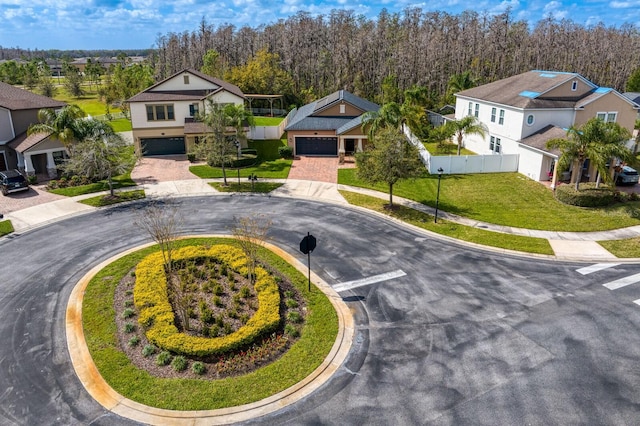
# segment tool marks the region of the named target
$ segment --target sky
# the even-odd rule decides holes
[[[190,0],[0,0],[0,46],[42,50],[138,49],[152,48],[158,36],[172,32],[195,31],[202,18],[212,25],[232,24],[239,28],[245,26],[256,27],[262,24],[268,24],[303,11],[312,15],[327,14],[333,9],[348,9],[373,20],[383,8],[391,13],[400,12],[409,7],[417,7],[427,11],[438,10],[457,15],[466,9],[481,13],[498,14],[510,7],[515,19],[528,21],[532,27],[540,19],[550,16],[559,20],[566,18],[583,25],[594,25],[600,22],[609,27],[630,23],[640,27],[640,0],[614,0],[610,1],[590,0],[505,0],[501,2],[480,0],[474,1],[446,0],[439,1],[391,0],[350,1],[346,0],[226,0],[220,1]]]

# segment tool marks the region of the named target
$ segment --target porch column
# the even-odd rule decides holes
[[[17,152],[17,168],[20,170],[24,170],[25,168],[25,159],[23,154],[19,152],[15,151]]]
[[[53,157],[53,153],[54,152],[50,151],[46,153],[47,159],[47,167],[46,165],[48,176],[51,178],[57,178],[57,168]]]
[[[340,136],[338,138],[338,144],[339,142],[338,149],[339,147],[338,152],[342,154],[344,154],[345,153],[344,138]]]
[[[555,191],[557,182],[557,178],[558,170],[557,163],[554,165],[551,183],[550,188],[554,191]]]
[[[363,150],[363,142],[362,138],[358,138],[357,146],[357,150],[358,152],[362,152]]]
[[[31,155],[29,154],[25,154],[24,157],[24,170],[27,175],[34,175],[35,173],[35,169],[32,162]]]

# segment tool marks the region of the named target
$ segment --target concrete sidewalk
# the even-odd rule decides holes
[[[510,227],[486,223],[439,211],[439,217],[468,226],[508,234],[534,237],[548,239],[557,258],[585,260],[611,260],[616,258],[595,241],[613,240],[631,238],[640,236],[640,226],[636,226],[608,231],[586,232],[563,232],[534,230]],[[49,202],[6,214],[5,218],[11,220],[15,230],[18,233],[58,220],[94,210],[94,208],[78,202],[82,199],[95,196],[100,194],[89,194]],[[366,189],[325,182],[289,179],[285,180],[273,180],[265,179],[265,181],[282,182],[282,186],[272,192],[270,196],[312,199],[347,205],[346,200],[340,195],[339,190],[346,190],[384,199],[388,199],[388,194]],[[208,184],[220,179],[189,179],[163,182],[148,182],[138,187],[145,190],[148,198],[182,196],[221,195],[226,194],[217,191]],[[394,202],[418,210],[431,215],[435,214],[435,208],[396,196]],[[121,190],[130,190],[133,188],[125,188]]]

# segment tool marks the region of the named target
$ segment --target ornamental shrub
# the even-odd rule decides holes
[[[207,356],[225,353],[252,343],[257,339],[274,331],[280,323],[279,307],[280,303],[279,289],[273,277],[263,268],[256,268],[256,280],[254,286],[257,297],[257,310],[244,326],[225,336],[209,338],[180,333],[175,324],[175,315],[169,302],[167,281],[163,266],[162,253],[156,252],[142,259],[136,267],[137,277],[134,295],[135,306],[138,310],[138,321],[147,327],[145,334],[150,342],[166,351],[189,356]],[[213,258],[238,274],[243,275],[247,274],[246,256],[239,248],[222,244],[210,247],[200,246],[189,246],[177,250],[172,254],[175,261],[194,259]],[[220,327],[231,331],[224,324]]]
[[[146,345],[145,345],[142,351],[142,355],[145,357],[148,357],[156,353],[156,347],[152,345],[148,344]]]
[[[164,351],[159,354],[158,355],[156,359],[156,365],[160,366],[164,366],[169,364],[170,363],[172,358],[171,354],[167,351]]]
[[[582,207],[599,207],[611,205],[616,202],[616,192],[607,186],[601,185],[600,188],[596,188],[594,183],[585,183],[580,185],[580,190],[576,191],[574,185],[561,185],[556,188],[555,192],[555,196],[561,203]]]
[[[281,146],[277,149],[279,154],[282,158],[289,159],[293,158],[293,148],[289,146]]]
[[[186,370],[188,365],[188,363],[186,359],[182,356],[177,356],[175,357],[174,357],[171,363],[172,368],[176,371],[180,372]]]
[[[192,364],[192,370],[194,374],[200,375],[204,374],[206,372],[206,368],[203,362],[197,361]]]

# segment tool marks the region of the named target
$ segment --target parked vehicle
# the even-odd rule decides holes
[[[638,183],[640,176],[636,170],[628,166],[623,166],[620,171],[616,173],[616,184],[620,185],[627,184],[633,185]]]
[[[29,189],[29,185],[27,180],[21,173],[16,170],[8,170],[0,172],[0,190],[2,194],[6,196],[10,193],[17,192]]]

